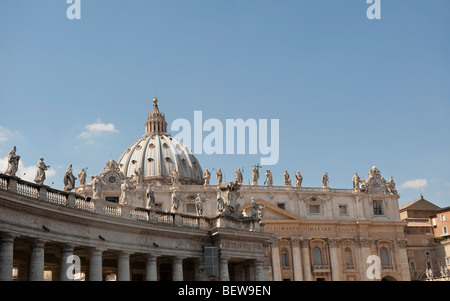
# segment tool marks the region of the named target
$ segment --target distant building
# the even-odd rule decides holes
[[[450,242],[447,238],[448,233],[444,235],[447,225],[446,219],[450,214],[450,208],[443,209],[424,199],[422,194],[419,199],[400,207],[400,218],[407,223],[404,231],[407,242],[408,261],[411,276],[411,280],[448,280],[446,272],[450,265]]]

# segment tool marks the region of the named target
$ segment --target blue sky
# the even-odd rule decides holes
[[[21,157],[23,177],[33,175],[40,156],[52,167],[45,184],[62,189],[62,177],[68,165],[73,164],[76,174],[83,167],[88,167],[88,175],[100,174],[108,159],[118,159],[123,151],[143,134],[146,114],[151,112],[153,95],[158,97],[160,110],[165,113],[169,126],[176,119],[183,118],[193,121],[194,110],[202,110],[203,118],[230,119],[280,119],[280,158],[275,166],[262,166],[273,171],[275,184],[282,185],[284,169],[292,174],[299,169],[304,177],[304,186],[320,188],[322,172],[328,171],[331,188],[351,188],[354,171],[364,177],[375,164],[387,180],[393,176],[401,196],[399,203],[405,204],[418,198],[421,191],[426,199],[442,207],[450,205],[450,136],[450,2],[446,0],[381,0],[381,20],[369,20],[365,14],[369,4],[364,0],[190,0],[119,1],[115,0],[81,0],[81,20],[69,20],[65,12],[70,5],[64,0],[1,0],[0,6],[0,170],[4,172],[5,157],[15,144]],[[202,155],[197,156],[203,169],[223,168],[226,180],[233,180],[236,167],[244,167],[244,182],[249,180],[251,167],[259,161],[261,155]]]

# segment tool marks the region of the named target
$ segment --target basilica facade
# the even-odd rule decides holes
[[[14,169],[19,159],[14,149],[9,157],[11,166],[4,174],[0,174],[0,280],[168,280],[303,281],[324,280],[329,281],[410,280],[404,232],[405,223],[399,219],[398,196],[393,179],[387,181],[375,166],[369,171],[365,180],[361,180],[356,173],[353,178],[353,189],[329,188],[327,172],[323,175],[322,188],[302,187],[302,176],[297,172],[293,184],[286,172],[283,186],[274,186],[270,169],[265,172],[266,181],[261,185],[258,166],[254,166],[251,185],[243,185],[241,172],[237,168],[235,181],[223,183],[220,171],[212,177],[207,168],[203,169],[192,152],[168,133],[164,114],[160,112],[155,98],[152,112],[148,114],[144,134],[125,150],[120,158],[107,162],[103,171],[87,180],[85,170],[78,173],[79,185],[75,185],[74,176],[70,165],[64,176],[64,192],[45,185],[41,178],[31,183],[16,177]],[[45,173],[45,163],[36,174]]]

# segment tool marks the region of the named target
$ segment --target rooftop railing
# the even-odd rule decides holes
[[[0,173],[0,193],[3,191],[16,194],[39,201],[53,205],[65,207],[87,212],[151,223],[208,230],[212,227],[216,227],[236,229],[254,231],[258,231],[262,229],[259,225],[258,221],[254,221],[247,218],[241,221],[222,216],[214,218],[180,213],[167,212],[154,209],[136,208],[127,204],[118,204],[99,199],[90,199],[76,193],[57,190],[44,185],[40,185],[22,180],[22,179],[5,175]]]

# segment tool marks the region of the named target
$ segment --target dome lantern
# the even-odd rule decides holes
[[[147,121],[145,125],[147,134],[167,134],[167,123],[165,120],[165,114],[164,114],[160,112],[157,104],[158,100],[156,97],[153,100],[154,106],[153,104],[153,109],[151,113],[147,115]]]

